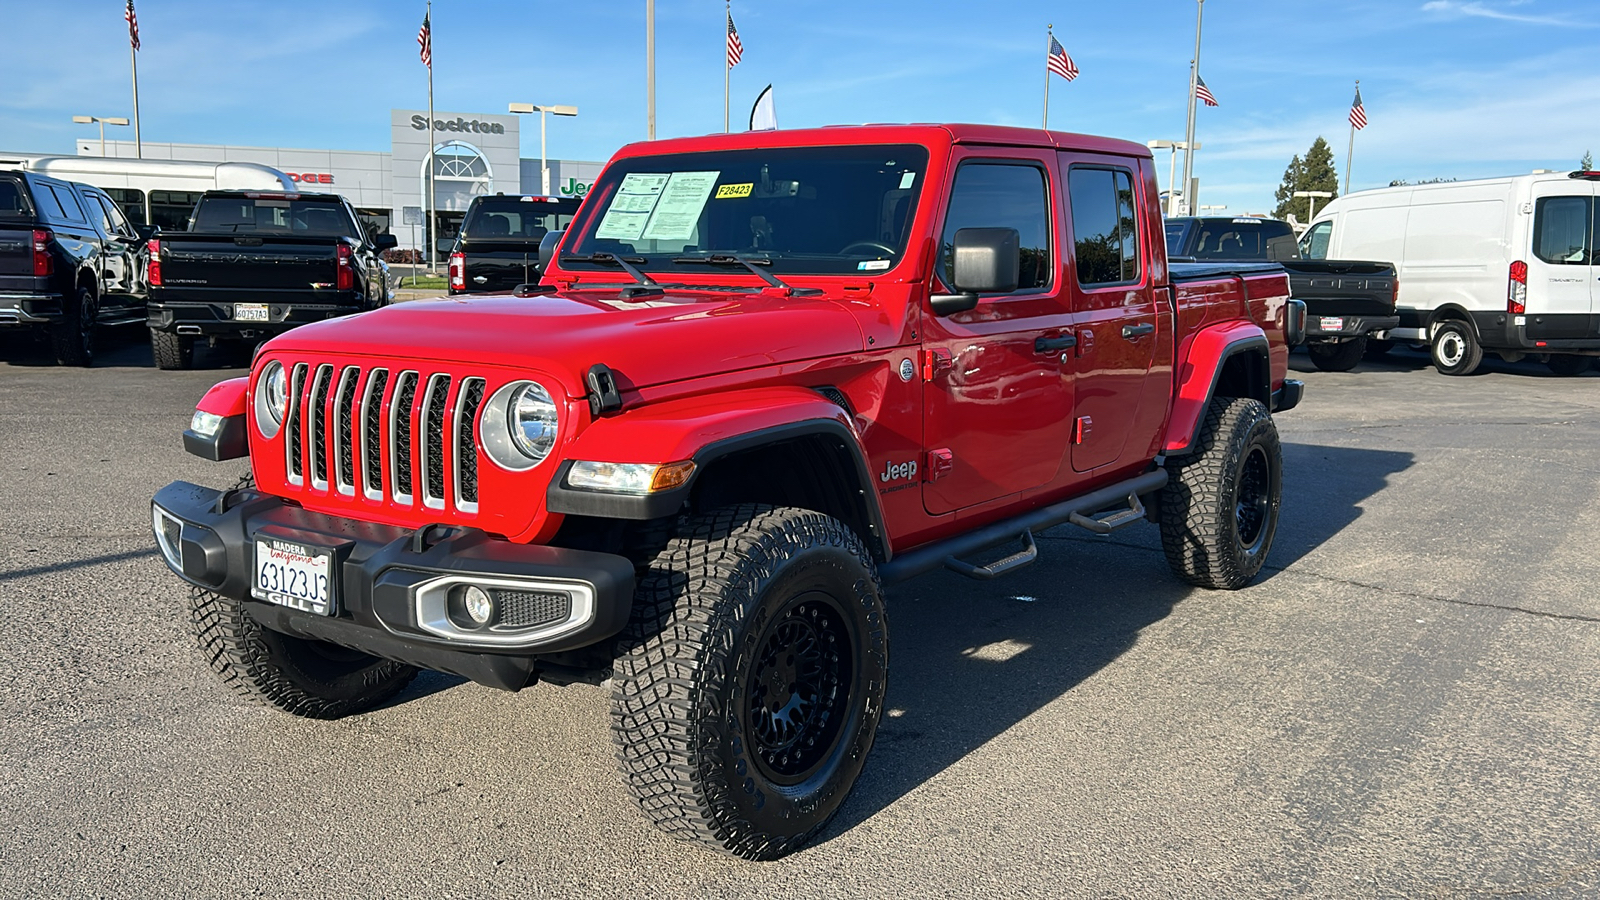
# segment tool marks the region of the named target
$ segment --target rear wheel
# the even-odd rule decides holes
[[[1387,357],[1395,345],[1394,341],[1372,338],[1368,338],[1364,355],[1367,360],[1379,360]]]
[[[1475,371],[1481,362],[1483,352],[1469,323],[1459,320],[1446,320],[1436,326],[1431,343],[1431,358],[1437,370],[1442,374],[1456,376],[1465,376]]]
[[[76,296],[69,301],[61,322],[51,327],[51,339],[55,357],[60,365],[71,366],[88,366],[92,364],[94,352],[94,330],[97,317],[97,303],[93,291],[85,286],[78,289]]]
[[[157,366],[163,370],[180,370],[193,368],[194,342],[192,337],[180,336],[176,334],[152,329],[150,333],[153,355]]]
[[[826,825],[843,801],[863,767],[883,709],[888,651],[884,603],[872,559],[856,535],[836,519],[807,510],[746,505],[717,510],[690,520],[651,564],[636,593],[634,619],[623,633],[613,689],[613,734],[624,779],[646,816],[667,833],[749,859],[776,859],[800,847]]]
[[[1554,374],[1562,376],[1574,376],[1582,374],[1588,371],[1594,361],[1589,357],[1570,354],[1556,354],[1550,356],[1546,364]]]
[[[1338,372],[1350,371],[1360,362],[1367,348],[1367,337],[1361,336],[1348,341],[1337,343],[1313,343],[1307,345],[1307,350],[1314,365],[1321,371]]]
[[[1164,552],[1174,574],[1192,585],[1233,590],[1244,586],[1261,570],[1275,534],[1281,500],[1281,447],[1276,428],[1265,405],[1254,399],[1221,397],[1211,402],[1192,454],[1168,462],[1170,479],[1160,496],[1160,528]]]

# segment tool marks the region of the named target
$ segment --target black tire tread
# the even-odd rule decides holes
[[[1572,354],[1552,354],[1546,364],[1552,373],[1565,377],[1570,377],[1584,374],[1590,369],[1593,362],[1589,357]]]
[[[63,366],[84,367],[92,365],[94,353],[93,346],[93,321],[89,325],[88,347],[85,347],[85,339],[82,332],[81,309],[85,302],[92,304],[96,301],[91,291],[80,287],[77,294],[69,305],[61,322],[48,328],[53,354],[58,364]]]
[[[158,368],[162,370],[187,370],[193,367],[194,346],[192,341],[173,333],[151,330],[150,334],[153,356]]]
[[[1352,370],[1363,358],[1367,349],[1367,340],[1364,336],[1352,340],[1338,343],[1316,343],[1307,345],[1308,354],[1317,369],[1327,372],[1344,372]]]
[[[827,824],[827,818],[800,834],[785,837],[761,833],[750,823],[719,814],[718,791],[730,789],[717,774],[696,727],[705,709],[719,705],[725,661],[733,651],[738,627],[759,601],[759,591],[743,588],[769,579],[785,549],[824,542],[850,551],[872,576],[872,589],[882,597],[874,562],[858,536],[838,520],[810,510],[739,504],[689,519],[651,564],[636,590],[634,617],[621,634],[613,684],[612,729],[617,758],[626,786],[644,813],[660,829],[677,838],[707,844],[747,860],[775,859],[803,845]]]
[[[1483,356],[1483,350],[1470,323],[1457,319],[1447,319],[1439,324],[1429,345],[1429,356],[1435,367],[1442,374],[1461,377],[1473,374],[1481,364]],[[1438,342],[1438,335],[1446,328],[1460,329],[1466,348],[1462,362],[1452,370],[1447,370],[1440,362],[1435,348]]]
[[[1187,583],[1201,587],[1232,590],[1244,586],[1256,573],[1242,571],[1235,554],[1223,551],[1224,545],[1232,547],[1233,537],[1222,511],[1222,499],[1232,493],[1231,444],[1244,440],[1261,420],[1268,424],[1269,452],[1278,453],[1279,439],[1266,405],[1251,398],[1217,397],[1209,405],[1193,452],[1167,462],[1170,479],[1160,500],[1160,529],[1164,553],[1174,574]]]

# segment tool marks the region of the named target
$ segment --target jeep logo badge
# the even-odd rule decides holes
[[[903,382],[909,382],[914,376],[915,372],[915,368],[911,359],[907,358],[902,360],[899,366],[899,376]]]
[[[903,479],[911,480],[915,478],[918,468],[916,461],[909,461],[904,463],[896,464],[888,462],[885,469],[880,475],[880,481],[885,482]]]

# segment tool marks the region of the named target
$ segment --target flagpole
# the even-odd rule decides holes
[[[655,67],[655,27],[654,0],[646,0],[646,57],[647,79],[647,140],[653,141],[656,137]]]
[[[1344,193],[1348,196],[1350,189],[1350,183],[1351,167],[1353,159],[1353,145],[1356,128],[1352,117],[1347,153],[1347,161]],[[1359,80],[1356,80],[1356,91],[1359,96]]]
[[[429,145],[427,159],[428,187],[428,219],[425,231],[428,242],[428,264],[430,275],[436,270],[436,248],[437,244],[436,229],[435,158],[433,69],[432,65],[431,0],[428,1],[425,18],[429,25],[429,35],[428,90],[429,98],[428,131]]]
[[[725,0],[724,45],[724,112],[724,132],[728,134],[730,130],[729,117],[730,93],[730,83],[731,67],[728,63],[728,38],[727,30],[728,24],[731,20],[731,0]]]
[[[142,139],[140,123],[139,102],[137,75],[137,51],[130,40],[130,51],[132,74],[133,106],[133,115],[136,143],[136,157],[142,159]]]
[[[1050,77],[1049,61],[1052,47],[1051,40],[1053,36],[1053,23],[1047,25],[1047,64],[1045,73],[1044,92],[1043,129],[1048,131],[1048,120]]]
[[[1191,65],[1191,74],[1188,99],[1188,114],[1185,145],[1185,163],[1182,190],[1184,212],[1191,215],[1194,211],[1193,199],[1190,195],[1192,179],[1196,120],[1196,100],[1198,71],[1200,60],[1204,0],[1197,0],[1197,16],[1195,50]]]

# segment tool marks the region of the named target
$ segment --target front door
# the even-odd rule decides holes
[[[1158,343],[1171,338],[1158,332],[1157,298],[1147,275],[1148,243],[1156,233],[1141,211],[1147,208],[1139,195],[1142,183],[1132,167],[1064,152],[1060,164],[1066,175],[1074,258],[1069,274],[1076,328],[1078,364],[1071,456],[1073,470],[1083,472],[1116,463],[1125,452],[1144,454],[1147,442],[1140,434],[1129,440],[1138,427],[1141,403]]]
[[[1048,484],[1059,470],[1071,420],[1070,351],[1062,349],[1070,332],[1070,310],[1062,279],[1054,213],[1061,197],[1051,151],[1022,148],[978,148],[958,153],[956,170],[945,211],[934,291],[952,291],[950,250],[956,231],[968,227],[1014,228],[1019,232],[1021,252],[1019,287],[1010,294],[983,295],[975,309],[945,317],[927,316],[924,343],[925,446],[930,451],[910,480],[921,480],[925,509],[932,514],[948,513]]]
[[[1591,319],[1597,268],[1593,260],[1595,203],[1593,183],[1587,181],[1535,182],[1531,252],[1526,255],[1527,270],[1526,337],[1535,340],[1577,339],[1595,337],[1596,331]]]

